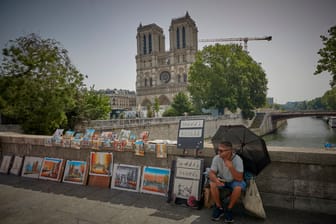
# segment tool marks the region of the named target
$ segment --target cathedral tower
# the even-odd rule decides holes
[[[185,16],[176,19],[172,19],[169,31],[169,40],[170,42],[169,51],[165,51],[165,37],[162,28],[155,24],[144,25],[140,24],[137,30],[137,44],[136,67],[137,72],[136,85],[136,99],[137,105],[145,106],[149,104],[153,104],[156,96],[159,100],[160,105],[170,105],[175,95],[180,92],[187,92],[188,77],[188,73],[190,66],[195,60],[195,55],[197,51],[198,41],[197,35],[198,31],[195,23],[187,12]]]

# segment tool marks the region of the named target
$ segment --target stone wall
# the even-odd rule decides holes
[[[332,214],[336,214],[336,179],[335,175],[336,165],[336,150],[297,148],[268,147],[272,163],[263,170],[256,179],[265,206],[271,206]],[[44,156],[76,160],[85,160],[89,158],[90,148],[83,148],[79,149],[50,146],[44,146],[44,141],[47,136],[42,136],[24,135],[9,133],[0,133],[0,147],[1,159],[3,155],[18,155],[23,156],[27,155],[44,157]],[[168,145],[168,158],[162,159],[158,159],[153,152],[146,152],[144,157],[135,156],[132,148],[126,148],[125,152],[117,152],[112,149],[115,163],[124,163],[132,165],[151,166],[170,168],[172,160],[179,156],[196,157],[196,150],[186,150],[185,153],[181,149],[177,149],[175,145]],[[211,145],[206,145],[204,149],[198,151],[198,157],[204,158],[206,167],[210,166],[211,160],[214,155],[214,151]]]

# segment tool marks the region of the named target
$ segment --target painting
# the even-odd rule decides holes
[[[100,143],[102,147],[112,147],[113,142],[117,137],[116,133],[110,132],[102,132],[100,138]]]
[[[114,164],[112,179],[111,188],[113,189],[117,189],[136,192],[139,192],[140,184],[140,178],[141,168],[140,166],[136,166],[121,164]]]
[[[0,172],[3,173],[8,174],[8,173],[10,166],[12,158],[12,156],[7,155],[3,156],[3,157],[0,168]]]
[[[43,161],[39,177],[40,179],[44,179],[54,181],[60,181],[60,177],[62,172],[63,159],[55,158],[45,157]]]
[[[181,168],[177,168],[176,171],[176,177],[187,178],[193,179],[200,180],[201,176],[201,170],[191,169]]]
[[[90,169],[89,173],[90,175],[105,176],[111,176],[112,174],[113,156],[112,152],[91,152],[90,155]]]
[[[114,148],[116,151],[124,151],[128,141],[127,140],[123,140],[119,141],[120,140],[116,140],[113,142]]]
[[[179,157],[181,158],[177,158],[176,167],[192,169],[196,169],[200,170],[201,168],[202,160],[196,159],[183,158]]]
[[[174,183],[174,193],[177,198],[180,198],[187,199],[191,196],[193,196],[197,199],[195,200],[199,200],[199,182],[198,180],[194,180],[179,178],[175,178]]]
[[[87,147],[91,145],[92,141],[91,143],[92,139],[93,135],[94,135],[95,129],[91,128],[87,128],[89,129],[86,129],[86,131],[80,143],[81,146],[87,146]]]
[[[167,145],[165,144],[156,144],[156,157],[159,158],[167,158]]]
[[[82,139],[84,135],[83,133],[77,132],[71,141],[71,147],[76,148],[80,148],[80,146]]]
[[[149,131],[143,131],[142,133],[141,131],[140,137],[143,142],[147,143],[149,138]]]
[[[85,161],[81,161],[67,160],[64,172],[63,181],[63,182],[77,184],[85,184],[87,169],[87,162]]]
[[[161,168],[144,166],[143,169],[142,177],[141,192],[146,193],[154,194],[164,196],[166,196],[168,191],[170,174],[170,169]]]
[[[26,156],[25,156],[22,170],[21,175],[21,176],[25,177],[34,178],[38,178],[40,173],[43,161],[43,158],[38,157]]]
[[[62,139],[63,147],[69,147],[71,146],[71,142],[73,138],[75,132],[71,130],[67,130],[63,136]]]
[[[56,130],[53,135],[52,138],[52,143],[57,146],[61,146],[62,144],[62,138],[64,129],[56,129]]]
[[[143,156],[145,155],[144,144],[142,140],[138,141],[140,140],[136,141],[134,147],[136,157],[137,156]]]
[[[20,174],[23,158],[24,157],[16,156],[14,158],[13,164],[10,170],[10,174],[18,175]]]

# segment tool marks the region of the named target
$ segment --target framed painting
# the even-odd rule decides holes
[[[81,161],[67,160],[66,165],[64,170],[63,181],[63,182],[76,184],[80,184],[84,185],[86,180],[87,168],[87,162],[85,161]]]
[[[175,178],[174,183],[174,193],[176,197],[176,198],[180,198],[187,199],[191,196],[193,196],[197,199],[195,200],[199,200],[199,182],[198,180],[194,180],[179,178]]]
[[[3,173],[8,174],[9,170],[11,164],[12,156],[6,155],[4,156],[3,157],[0,168],[0,173]]]
[[[139,192],[140,184],[140,178],[141,168],[140,166],[136,166],[123,164],[114,164],[112,179],[111,188],[114,189],[126,190],[127,191]]]
[[[54,181],[60,181],[61,177],[60,179],[62,173],[63,159],[55,158],[45,157],[43,161],[39,177],[40,179],[44,179]]]
[[[112,174],[113,156],[112,152],[91,152],[90,155],[90,169],[89,173],[90,175],[105,176],[111,176]]]
[[[170,169],[161,168],[145,166],[143,169],[142,177],[141,192],[146,193],[155,194],[157,195],[166,196],[168,191],[169,186],[170,170]]]
[[[135,155],[138,156],[143,156],[145,155],[144,144],[142,140],[138,141],[136,141],[134,145]]]
[[[178,159],[177,157],[176,167],[179,168],[195,169],[200,170],[201,168],[202,162],[203,161],[199,159],[187,158],[183,158],[179,157]]]
[[[14,159],[13,164],[10,170],[10,174],[19,175],[21,170],[23,159],[23,157],[17,156],[15,156]]]
[[[43,161],[43,158],[38,157],[26,156],[25,156],[22,169],[21,176],[25,177],[34,178],[38,178],[40,173]]]
[[[156,158],[167,158],[167,145],[165,144],[156,144]]]

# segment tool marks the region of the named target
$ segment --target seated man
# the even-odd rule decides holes
[[[213,158],[209,174],[210,184],[210,189],[211,195],[215,203],[214,210],[212,216],[212,220],[218,221],[225,214],[225,222],[233,222],[232,209],[235,204],[238,200],[240,196],[242,191],[246,190],[246,184],[243,178],[243,162],[239,155],[234,153],[231,142],[224,142],[224,141],[219,144],[218,149],[218,154]],[[219,190],[222,188],[228,188],[232,190],[229,203],[225,209],[224,209],[220,198],[220,194]]]

